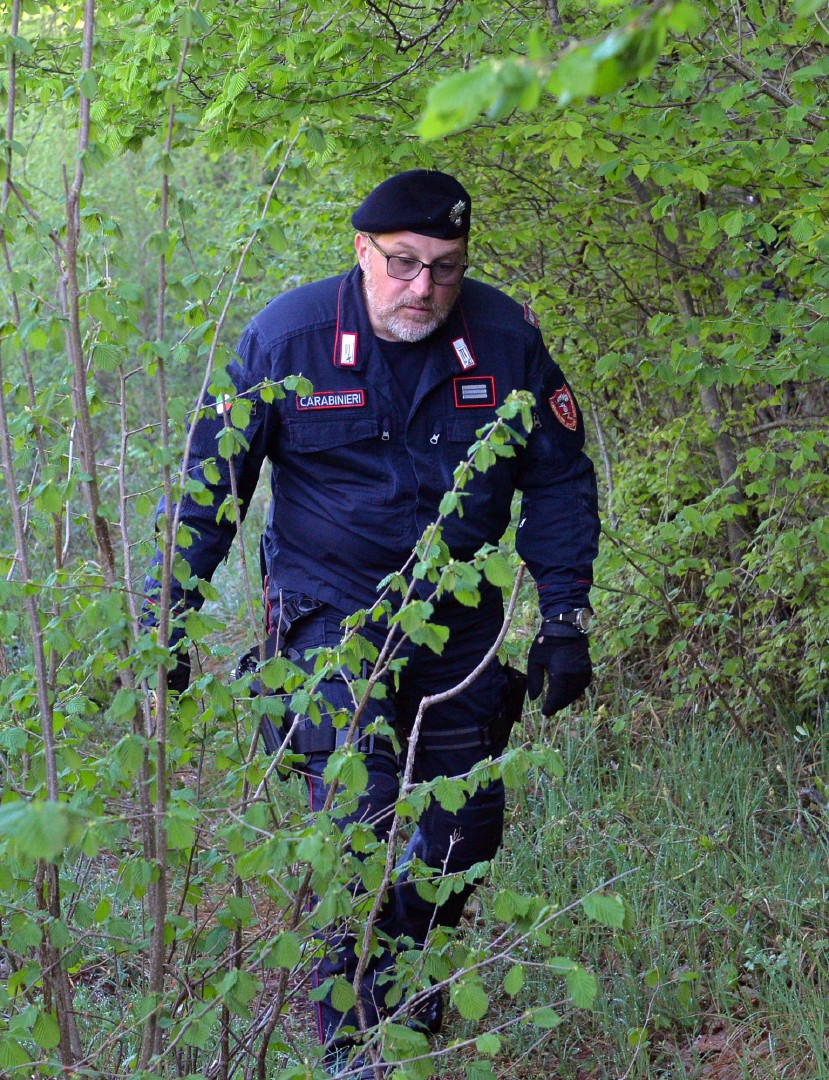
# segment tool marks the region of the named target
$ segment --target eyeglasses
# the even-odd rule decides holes
[[[428,268],[433,283],[437,285],[454,285],[460,283],[468,267],[468,263],[459,263],[448,261],[436,261],[429,263],[410,257],[398,255],[390,255],[383,250],[370,235],[364,234],[369,241],[387,261],[387,272],[390,277],[401,280],[415,280],[424,268]]]

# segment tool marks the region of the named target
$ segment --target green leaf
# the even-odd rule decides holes
[[[11,922],[11,932],[9,936],[9,943],[13,949],[20,951],[39,946],[43,939],[43,933],[39,925],[25,916],[14,916]]]
[[[562,1022],[562,1018],[554,1009],[547,1007],[543,1007],[532,1012],[529,1016],[531,1023],[535,1026],[544,1029],[551,1029],[559,1026]]]
[[[37,506],[48,513],[55,514],[60,512],[64,503],[64,498],[63,493],[60,487],[54,484],[45,484],[38,493],[36,500]]]
[[[595,976],[578,964],[574,969],[567,974],[566,979],[568,991],[571,999],[576,1006],[582,1008],[590,1008],[593,1004],[598,993],[598,982]]]
[[[514,572],[509,560],[498,552],[493,552],[487,555],[483,567],[484,575],[491,585],[501,588],[511,588],[514,578]]]
[[[468,71],[460,72],[440,81],[429,91],[425,110],[418,126],[418,133],[423,140],[434,140],[462,130],[470,125],[496,101],[499,85],[493,64],[488,63],[473,67]]]
[[[582,899],[582,905],[590,918],[608,927],[621,929],[625,926],[626,912],[624,901],[619,894],[599,892],[595,892]]]
[[[338,977],[334,979],[331,991],[331,1003],[334,1009],[341,1013],[345,1013],[354,1007],[356,1000],[356,996],[353,986],[344,977]]]
[[[397,1058],[412,1058],[429,1054],[429,1045],[427,1037],[422,1032],[414,1030],[403,1024],[389,1023],[384,1026],[385,1044],[387,1048],[386,1056],[393,1056]]]
[[[569,162],[573,169],[578,170],[581,166],[584,159],[584,153],[581,143],[570,143],[565,148],[565,153]]]
[[[295,933],[288,931],[283,931],[272,944],[267,955],[266,966],[283,968],[289,970],[294,968],[301,961],[301,948],[299,939]]]
[[[97,91],[97,78],[92,70],[88,69],[81,75],[78,85],[80,90],[84,97],[91,101],[95,98]]]
[[[742,230],[744,222],[744,216],[742,212],[738,210],[727,213],[719,219],[719,224],[728,237],[736,237]]]
[[[716,214],[712,211],[707,209],[699,215],[698,221],[700,228],[704,235],[711,236],[715,234],[719,226]]]
[[[789,230],[790,235],[793,240],[798,243],[806,243],[816,234],[816,227],[810,218],[802,216],[795,219]]]
[[[434,789],[434,794],[443,809],[455,814],[467,803],[468,795],[464,781],[443,777],[438,780]]]
[[[466,980],[457,984],[452,988],[451,995],[453,1003],[462,1017],[468,1020],[480,1020],[486,1013],[488,1006],[488,997],[482,985],[478,981]]]
[[[108,898],[103,898],[96,907],[93,914],[93,921],[100,924],[106,921],[111,912],[111,902]]]
[[[504,981],[504,989],[507,994],[512,997],[516,996],[524,985],[524,968],[522,964],[515,964],[510,969]]]
[[[362,794],[368,786],[368,771],[362,759],[352,748],[345,754],[339,774],[339,779],[350,794]]]
[[[240,397],[235,399],[231,407],[230,419],[233,427],[243,431],[250,421],[252,409],[252,403],[249,399]]]
[[[170,812],[167,817],[165,824],[169,846],[173,849],[188,849],[192,847],[196,838],[196,832],[191,822],[179,816],[174,816],[175,812]]]
[[[701,32],[705,24],[705,17],[699,6],[686,0],[678,0],[678,2],[665,5],[663,17],[667,28],[675,34],[693,36]]]
[[[410,633],[411,640],[416,644],[425,646],[437,654],[441,654],[446,643],[449,637],[449,630],[446,626],[428,625],[421,626],[423,627],[413,629]]]
[[[439,505],[439,514],[444,517],[449,515],[460,508],[464,492],[450,491],[444,494]]]
[[[228,75],[223,86],[223,95],[227,100],[232,101],[239,97],[246,88],[248,84],[247,77],[244,72],[236,72]]]
[[[29,1065],[32,1060],[22,1044],[11,1036],[0,1037],[0,1068],[14,1076],[13,1070],[17,1071]]]
[[[113,371],[117,370],[122,361],[122,351],[117,345],[107,342],[98,342],[95,346],[92,354],[93,364],[96,369],[104,371]]]
[[[289,249],[289,242],[284,230],[279,224],[272,222],[264,225],[264,233],[269,244],[277,254],[283,254]],[[263,400],[266,398],[263,390]]]
[[[0,746],[7,750],[20,750],[25,748],[29,739],[29,734],[24,728],[14,727],[10,727],[0,731]]]
[[[60,1029],[56,1018],[53,1014],[45,1012],[39,1012],[32,1029],[32,1035],[37,1045],[43,1049],[49,1050],[59,1045],[60,1041]]]
[[[470,1062],[465,1068],[467,1080],[497,1080],[489,1061],[483,1060]]]
[[[86,818],[82,812],[63,803],[34,800],[30,802],[17,802],[0,806],[0,836],[4,835],[11,839],[22,853],[30,858],[54,861],[69,845],[78,842],[86,824]]]
[[[9,40],[15,51],[19,52],[25,55],[33,55],[34,51],[34,47],[32,43],[21,36],[9,34]]]
[[[501,1046],[501,1040],[496,1033],[489,1032],[481,1035],[476,1038],[475,1043],[476,1048],[479,1052],[489,1056],[493,1056],[500,1052]]]
[[[179,36],[182,38],[188,38],[208,33],[210,30],[210,25],[206,18],[195,8],[184,9],[181,15],[179,22]]]

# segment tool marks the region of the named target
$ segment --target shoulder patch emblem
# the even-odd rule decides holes
[[[571,431],[576,431],[578,424],[578,415],[576,405],[568,387],[564,383],[549,399],[549,404],[554,415],[565,428]]]
[[[537,315],[529,305],[525,302],[523,305],[524,319],[533,327],[537,329],[539,326],[539,320]]]

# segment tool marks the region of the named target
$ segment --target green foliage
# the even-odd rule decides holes
[[[503,778],[516,811],[508,841],[514,877],[482,896],[484,936],[435,933],[426,954],[398,954],[392,997],[441,981],[470,1036],[463,1069],[474,1080],[496,1075],[510,1046],[557,1047],[549,1073],[559,1072],[575,1024],[592,1032],[613,1001],[604,1044],[617,1042],[614,1076],[659,1059],[658,1036],[694,1024],[705,992],[736,1013],[746,977],[777,989],[768,1013],[786,1015],[794,970],[805,996],[822,967],[819,885],[826,789],[815,736],[826,713],[827,584],[826,26],[810,0],[785,8],[668,3],[631,13],[587,5],[358,4],[143,0],[97,6],[90,65],[78,5],[11,3],[0,91],[8,122],[0,160],[0,398],[7,508],[0,526],[0,767],[5,777],[0,813],[0,1071],[11,1076],[92,1070],[149,1077],[253,1072],[269,1016],[274,1023],[263,1071],[305,1077],[315,1054],[286,1013],[291,994],[308,979],[315,938],[336,920],[359,919],[384,880],[386,853],[366,829],[340,829],[333,813],[311,822],[297,781],[279,782],[250,745],[257,716],[326,709],[317,688],[332,664],[360,672],[378,661],[358,631],[385,608],[356,614],[309,681],[280,657],[261,671],[274,696],[250,702],[247,678],[225,685],[238,640],[253,636],[258,614],[239,601],[247,584],[238,567],[221,588],[194,581],[183,558],[169,570],[209,599],[209,609],[182,622],[200,662],[190,690],[175,701],[163,693],[170,629],[137,635],[137,599],[153,539],[153,510],[165,486],[206,503],[206,489],[176,475],[189,412],[204,387],[230,407],[209,480],[236,449],[252,400],[235,397],[223,371],[243,323],[277,291],[345,267],[350,257],[344,210],[390,169],[435,166],[457,171],[474,196],[473,271],[533,303],[552,351],[579,393],[601,481],[606,525],[598,576],[597,699],[633,701],[581,754],[558,751],[574,735],[531,726],[526,742],[468,776],[410,786],[398,802],[398,822],[412,823],[432,798],[454,809],[487,779]],[[771,726],[791,732],[809,775],[776,808],[800,807],[778,850],[779,816],[757,829],[760,794],[781,781],[754,761],[745,789],[718,788],[747,763],[718,760],[695,787],[680,749],[671,772],[647,740],[623,754],[614,742],[646,714],[682,732],[692,717],[710,733]],[[412,572],[434,595],[404,604],[390,625],[439,654],[447,631],[429,620],[441,594],[475,606],[482,578],[508,593],[517,577],[508,542],[461,563],[446,549],[438,521],[418,542]],[[466,485],[518,446],[533,423],[532,402],[519,395],[475,441],[440,512],[463,514]],[[387,1058],[417,1059],[427,1048],[398,1015],[376,1032]],[[344,799],[365,788],[365,764],[348,745],[328,765]],[[422,894],[444,900],[466,881],[417,869]],[[520,658],[535,610],[527,599],[507,651]],[[619,883],[632,864],[657,868],[644,919],[641,878]],[[311,389],[300,377],[256,390],[264,400]],[[665,786],[642,811],[640,783],[652,774]],[[240,529],[249,565],[255,565],[255,527]],[[607,990],[609,958],[626,972],[620,988]],[[396,573],[382,587],[406,599],[408,579]],[[173,512],[158,524],[187,549]],[[695,948],[714,927],[728,947]],[[355,991],[341,981],[332,989],[344,1005]],[[432,1064],[410,1060],[407,1073],[424,1076]],[[727,816],[740,796],[739,828]],[[367,890],[354,912],[354,883]]]
[[[693,33],[701,28],[702,18],[697,6],[684,0],[669,0],[655,6],[633,20],[593,41],[570,43],[558,56],[551,56],[539,31],[533,31],[526,57],[504,58],[492,60],[446,78],[430,91],[426,108],[419,124],[419,134],[426,140],[440,139],[467,129],[483,114],[491,121],[501,120],[516,110],[531,111],[538,107],[543,93],[553,94],[562,106],[612,93],[651,74],[664,47],[666,32]]]

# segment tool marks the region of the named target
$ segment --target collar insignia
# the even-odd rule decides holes
[[[355,333],[341,333],[341,342],[339,366],[344,367],[355,367],[357,360],[357,349],[358,335]]]
[[[463,337],[458,337],[451,342],[459,364],[464,371],[476,367],[476,361],[467,343]]]

